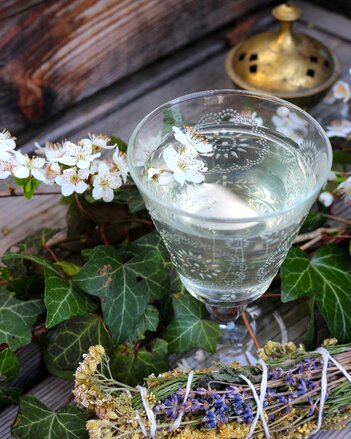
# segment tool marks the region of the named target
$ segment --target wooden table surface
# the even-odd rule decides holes
[[[232,88],[232,84],[226,76],[224,69],[224,61],[227,49],[224,40],[226,29],[215,33],[190,46],[176,52],[172,55],[111,87],[69,111],[46,127],[35,140],[69,138],[73,140],[83,137],[89,132],[115,134],[124,139],[128,139],[133,129],[142,117],[159,105],[173,98],[196,91],[209,89]],[[43,227],[59,228],[65,225],[65,207],[58,203],[60,196],[39,196],[28,202],[19,197],[0,201],[0,254],[13,244],[33,232]],[[340,59],[343,65],[343,76],[351,79],[348,73],[351,61],[351,20],[309,4],[300,2],[304,14],[302,23],[296,27],[324,42]],[[28,376],[37,377],[37,383],[29,392],[53,409],[61,407],[69,398],[72,388],[72,383],[55,377],[48,377],[39,382],[38,376],[45,376],[38,348],[33,344],[21,353],[22,373],[20,380],[28,382]],[[272,301],[266,311],[267,316],[277,311],[282,318],[287,330],[289,339],[301,342],[306,325],[295,305],[287,304],[283,305],[278,301]],[[17,408],[11,405],[0,414],[0,439],[11,439],[10,426],[14,419]],[[322,123],[329,121],[334,115],[335,107],[321,103],[309,111]],[[317,434],[315,439],[340,439],[351,438],[351,425],[343,431],[327,432]],[[255,24],[255,31],[269,29],[274,24],[267,10]],[[267,328],[267,338],[276,338],[280,342],[280,334],[273,334]],[[33,144],[29,142],[24,146],[24,150],[30,150]]]

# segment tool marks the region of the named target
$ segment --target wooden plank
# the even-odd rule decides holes
[[[265,3],[270,0],[224,0],[220,2],[213,0],[140,0],[136,2],[132,0],[61,0],[44,2],[11,17],[4,22],[0,30],[0,49],[3,57],[0,66],[0,126],[5,126],[18,134],[30,124],[42,122],[58,112],[150,63],[173,50],[186,44]]]
[[[19,13],[29,9],[48,0],[1,0],[0,7],[0,23],[12,16]]]

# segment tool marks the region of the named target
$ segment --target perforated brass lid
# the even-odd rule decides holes
[[[241,88],[251,90],[264,91],[289,100],[307,103],[310,98],[321,96],[327,91],[340,74],[340,63],[321,42],[305,34],[293,32],[292,23],[301,17],[301,10],[290,2],[273,8],[272,14],[280,23],[280,29],[255,35],[235,46],[229,53],[226,60],[226,71],[233,82]]]

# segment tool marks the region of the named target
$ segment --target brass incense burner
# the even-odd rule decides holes
[[[340,74],[340,64],[337,58],[320,42],[311,37],[301,33],[295,33],[292,28],[293,22],[299,19],[301,15],[301,10],[290,2],[273,8],[272,14],[280,23],[280,29],[255,35],[236,45],[228,54],[225,65],[227,74],[236,86],[243,89],[255,91],[262,91],[288,100],[301,106],[308,107],[318,102],[326,93]]]

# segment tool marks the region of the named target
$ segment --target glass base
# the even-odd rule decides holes
[[[178,367],[181,369],[200,369],[213,367],[214,363],[230,364],[234,361],[238,361],[242,365],[255,364],[257,361],[256,347],[248,332],[247,328],[241,316],[235,321],[231,321],[224,323],[220,323],[222,334],[215,353],[210,353],[198,348],[181,355],[172,355],[170,358],[170,364],[171,368]],[[272,306],[266,302],[256,303],[246,308],[246,316],[257,339],[262,346],[270,339],[285,343],[288,341],[287,331],[281,317],[277,311],[272,310]]]

